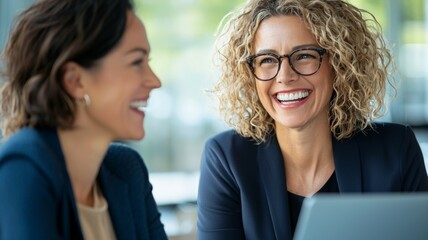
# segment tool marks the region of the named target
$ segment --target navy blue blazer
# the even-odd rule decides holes
[[[198,239],[203,240],[275,239],[280,240],[292,240],[290,225],[288,199],[284,166],[282,155],[276,137],[272,135],[264,144],[256,145],[251,139],[242,137],[233,130],[229,130],[214,137],[207,141],[202,158],[198,198]],[[409,127],[396,124],[375,124],[375,130],[368,130],[359,133],[348,139],[340,141],[333,140],[333,150],[336,175],[340,193],[365,192],[395,192],[428,191],[428,178],[421,150],[413,132]]]
[[[34,239],[38,240],[55,239],[83,239],[81,228],[79,223],[76,205],[69,176],[67,172],[64,158],[56,131],[52,130],[42,130],[31,128],[23,128],[0,146],[0,239]],[[156,204],[152,195],[152,187],[148,178],[148,172],[139,154],[130,148],[119,144],[111,144],[101,166],[97,180],[108,203],[110,215],[117,239],[167,239]]]

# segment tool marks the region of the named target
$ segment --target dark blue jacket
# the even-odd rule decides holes
[[[198,240],[230,240],[251,239],[292,240],[290,225],[288,199],[283,158],[276,137],[272,136],[264,144],[256,145],[251,139],[242,137],[234,131],[227,131],[216,136],[207,142],[202,158],[198,198]],[[399,192],[428,191],[428,178],[421,150],[413,132],[409,127],[396,124],[375,124],[375,130],[368,130],[359,133],[348,139],[341,141],[333,140],[333,150],[336,175],[340,193],[365,192]]]
[[[56,131],[52,130],[40,130],[32,128],[23,128],[0,146],[0,239],[12,239],[17,240],[32,239],[36,240],[61,239],[83,239],[78,217],[76,205],[69,176],[67,172],[64,158]],[[112,144],[109,149],[101,166],[97,180],[108,203],[110,215],[117,239],[167,239],[156,204],[152,195],[152,187],[148,179],[148,172],[139,154],[130,148],[117,144]]]

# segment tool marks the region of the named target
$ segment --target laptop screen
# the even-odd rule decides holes
[[[372,194],[366,193],[364,194],[318,194],[311,198],[305,199],[297,225],[294,240],[312,240],[316,239],[341,240],[404,240],[428,240],[428,193],[384,193]]]

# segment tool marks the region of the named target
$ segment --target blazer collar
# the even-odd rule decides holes
[[[277,141],[276,135],[272,135],[265,143],[258,146],[258,162],[260,175],[265,190],[267,201],[276,239],[290,239],[291,235],[290,220],[288,216],[290,215],[286,183],[285,172],[282,154]],[[344,193],[355,192],[361,192],[362,188],[361,165],[358,144],[356,139],[352,138],[346,140],[338,141],[333,137],[333,152],[336,175],[340,192]]]
[[[52,151],[51,153],[53,157],[52,158],[44,159],[46,161],[52,161],[47,164],[43,165],[48,168],[51,167],[53,168],[47,171],[48,172],[57,174],[56,177],[58,177],[62,183],[66,183],[66,188],[63,193],[64,195],[64,201],[61,203],[63,204],[61,208],[64,211],[63,216],[69,217],[69,221],[65,220],[63,222],[64,226],[62,226],[64,233],[65,239],[84,239],[83,234],[78,215],[77,205],[72,187],[71,180],[67,171],[66,163],[60,143],[59,137],[57,131],[54,129],[38,129],[36,132],[41,133],[40,136],[45,142],[51,146]]]
[[[275,135],[274,135],[264,144],[260,144],[258,147],[258,161],[261,179],[262,179],[265,191],[270,214],[275,235],[275,239],[291,239],[291,231],[289,215],[290,215],[289,208],[287,191],[284,167],[282,155]]]
[[[359,152],[358,141],[354,138],[350,138],[345,140],[337,141],[333,136],[333,149],[335,168],[340,193],[362,192],[362,182],[361,161]]]
[[[101,188],[106,199],[108,203],[108,207],[111,218],[112,224],[114,228],[117,239],[137,239],[135,234],[136,232],[133,216],[130,203],[128,185],[123,181],[117,177],[103,164],[100,169],[98,179]]]

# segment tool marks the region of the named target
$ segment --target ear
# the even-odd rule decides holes
[[[74,62],[68,62],[62,66],[62,84],[66,92],[72,97],[76,99],[81,99],[85,93],[84,90],[82,79],[83,75],[83,70],[81,66]]]

